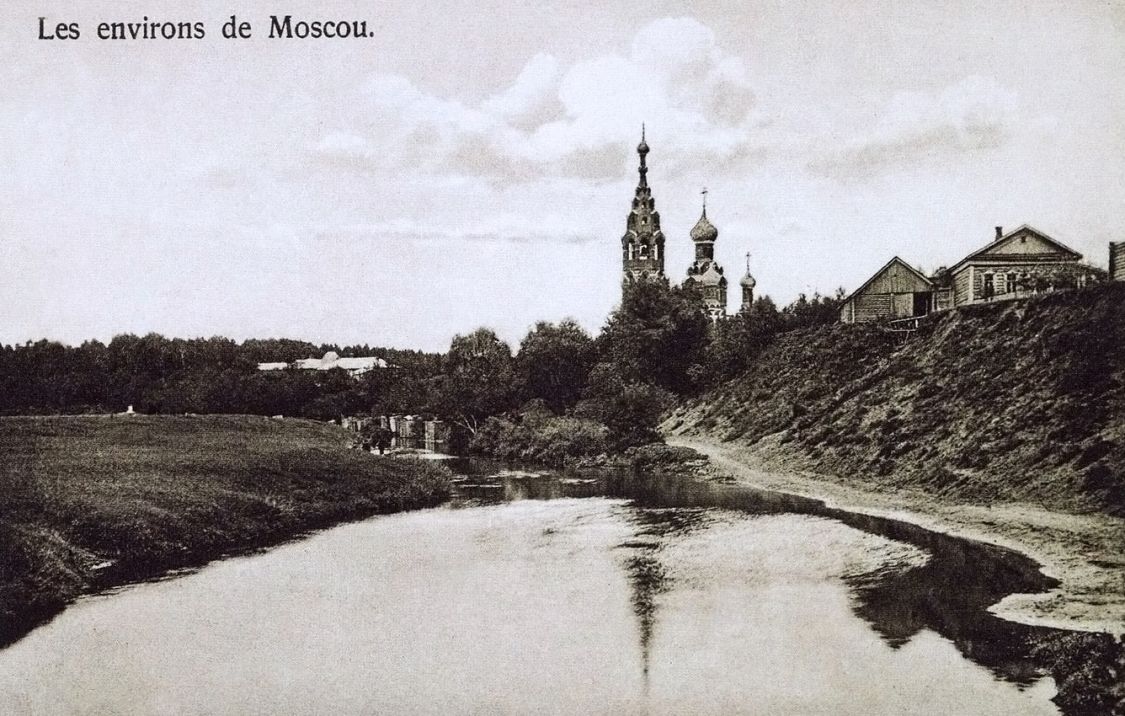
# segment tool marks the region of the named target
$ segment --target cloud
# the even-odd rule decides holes
[[[815,157],[808,162],[808,168],[814,172],[836,177],[861,177],[935,160],[980,152],[1000,147],[1012,138],[1019,115],[1018,96],[991,78],[971,76],[936,93],[899,92],[884,105],[872,130],[841,146],[817,150]]]
[[[584,244],[604,237],[593,231],[583,231],[560,214],[550,214],[541,219],[530,219],[524,215],[500,212],[454,228],[432,221],[419,221],[403,218],[380,222],[345,226],[319,232],[316,238],[323,241],[343,241],[348,243],[367,240],[383,243],[388,241],[433,242],[443,245],[458,241],[515,243],[520,244],[547,241],[566,244]],[[544,227],[552,227],[548,232]]]
[[[627,53],[602,55],[564,68],[555,57],[542,53],[531,58],[513,82],[475,105],[425,92],[404,77],[389,74],[373,77],[359,93],[350,119],[326,131],[313,148],[314,157],[328,164],[365,172],[407,172],[417,175],[454,174],[481,178],[494,183],[522,182],[535,177],[572,177],[587,180],[616,180],[626,171],[643,121],[651,128],[650,142],[659,147],[661,167],[670,174],[706,167],[720,171],[761,158],[761,149],[750,141],[755,100],[742,59],[719,48],[711,30],[692,18],[670,18],[655,21],[638,30]]]
[[[511,86],[485,100],[480,107],[487,114],[504,120],[513,129],[528,131],[558,117],[563,109],[557,91],[561,73],[558,61],[552,55],[538,54],[529,61]]]

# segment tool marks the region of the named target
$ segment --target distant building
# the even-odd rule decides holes
[[[694,290],[698,293],[706,314],[712,322],[716,322],[726,315],[727,296],[727,281],[723,274],[723,268],[714,258],[714,244],[718,237],[718,230],[708,219],[704,202],[701,216],[691,231],[690,236],[695,248],[695,260],[689,268],[683,286]]]
[[[1115,281],[1125,281],[1125,242],[1110,242],[1109,247],[1109,279]]]
[[[627,217],[626,231],[622,238],[623,286],[645,279],[664,279],[664,253],[665,239],[660,227],[660,216],[655,207],[655,203],[647,179],[646,157],[649,152],[642,126],[642,139],[636,150],[639,156],[639,178],[630,212]]]
[[[431,420],[424,423],[424,449],[432,452],[445,453],[450,451],[451,428],[442,421],[436,420]]]
[[[335,351],[329,351],[321,358],[313,358],[299,359],[291,363],[279,362],[263,362],[258,364],[258,371],[270,371],[291,369],[324,371],[337,369],[346,371],[349,375],[358,376],[375,369],[381,369],[390,367],[384,359],[376,357],[340,357]]]
[[[746,253],[746,272],[740,281],[742,294],[740,312],[747,313],[753,308],[753,295],[756,282],[750,271],[750,253]]]
[[[1080,287],[1099,279],[1098,271],[1081,263],[1082,255],[1046,234],[1025,224],[1006,234],[998,225],[994,241],[969,255],[949,269],[951,284],[946,290],[951,292],[950,303],[954,306],[1015,297],[1061,288]]]
[[[667,282],[665,271],[665,239],[648,180],[647,156],[650,151],[642,127],[642,137],[637,149],[639,157],[639,178],[630,210],[626,220],[626,233],[621,237],[622,255],[622,284],[623,288],[642,280],[654,279]],[[715,260],[714,246],[719,230],[708,220],[705,201],[702,214],[690,233],[695,257],[682,286],[696,290],[700,298],[702,310],[713,323],[726,315],[728,282],[724,276],[722,266]],[[746,277],[752,282],[749,287],[743,284],[744,302],[752,303],[753,277]]]
[[[1024,225],[1008,233],[996,226],[994,240],[947,269],[943,267],[928,277],[896,256],[858,289],[846,298],[841,308],[841,321],[850,323],[919,317],[932,312],[969,304],[1016,298],[1045,291],[1080,287],[1101,280],[1103,271],[1081,263],[1082,255],[1035,228]]]
[[[841,307],[841,321],[848,323],[857,323],[915,317],[928,314],[932,310],[934,289],[934,283],[921,272],[912,267],[896,255],[874,274],[871,278],[845,299]]]

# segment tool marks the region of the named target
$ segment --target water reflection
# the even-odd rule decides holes
[[[701,509],[647,509],[630,511],[629,519],[636,529],[634,538],[618,546],[632,553],[623,560],[631,589],[631,601],[638,623],[642,670],[646,692],[648,683],[654,627],[656,623],[657,597],[669,590],[671,581],[666,568],[660,561],[659,551],[665,541],[686,535],[705,526],[705,512]]]
[[[636,527],[636,538],[620,546],[632,553],[621,561],[632,588],[632,604],[637,619],[644,679],[647,687],[654,631],[657,627],[658,597],[670,590],[672,579],[659,554],[671,542],[708,527],[707,510],[718,508],[754,515],[794,514],[828,518],[870,534],[918,547],[929,556],[923,563],[902,569],[881,568],[844,576],[852,594],[852,608],[892,649],[899,649],[928,629],[950,640],[965,657],[986,668],[999,679],[1024,687],[1052,674],[1064,689],[1055,699],[1067,714],[1114,709],[1112,674],[1125,660],[1125,642],[1104,634],[1076,635],[1062,630],[1018,624],[994,616],[987,608],[1012,593],[1040,593],[1057,585],[1057,581],[1042,574],[1034,561],[1010,549],[944,535],[904,522],[831,508],[819,500],[738,486],[705,482],[676,476],[640,476],[625,471],[585,479],[542,472],[529,474],[477,465],[474,469],[492,473],[493,487],[478,475],[454,499],[464,504],[508,500],[607,495],[631,500],[630,520]],[[1074,643],[1090,657],[1057,661],[1058,645]],[[1089,674],[1109,671],[1110,679],[1083,681]],[[1105,694],[1080,693],[1105,689]]]
[[[1021,556],[885,520],[834,511],[813,500],[669,478],[641,480],[629,475],[556,475],[471,465],[462,472],[451,505],[341,526],[257,555],[219,561],[190,576],[87,599],[0,654],[0,713],[57,714],[90,713],[557,713],[658,714],[701,713],[1057,713],[1049,700],[1056,683],[1066,713],[1109,713],[1120,645],[1096,635],[1095,641],[1061,642],[1073,635],[1010,624],[989,615],[985,607],[1013,589],[1039,589],[1049,583]]]
[[[559,474],[545,471],[509,469],[501,464],[491,461],[461,458],[447,462],[456,475],[450,505],[456,508],[461,508],[525,500],[545,500],[569,497],[593,497],[605,494],[605,480],[601,478]]]

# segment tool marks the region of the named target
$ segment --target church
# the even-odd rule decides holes
[[[665,238],[660,226],[660,219],[648,180],[647,156],[650,150],[642,129],[642,139],[636,150],[639,156],[639,178],[622,239],[623,287],[642,280],[668,281],[664,270]],[[714,247],[720,233],[707,217],[705,190],[702,214],[689,234],[694,246],[694,261],[688,268],[683,287],[694,291],[699,297],[701,308],[713,323],[727,315],[727,280],[722,266],[714,259]],[[749,311],[753,302],[753,292],[756,282],[750,273],[748,260],[746,273],[740,281],[742,293],[741,311]]]

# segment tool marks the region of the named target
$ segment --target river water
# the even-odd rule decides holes
[[[1025,657],[1027,629],[990,616],[984,608],[1016,588],[1035,588],[1032,565],[1010,553],[937,535],[899,523],[835,512],[812,501],[675,479],[581,478],[501,472],[467,468],[449,505],[336,527],[258,554],[230,558],[182,576],[84,599],[0,654],[0,712],[14,714],[107,714],[566,713],[570,714],[821,713],[1054,714],[1055,685]]]

